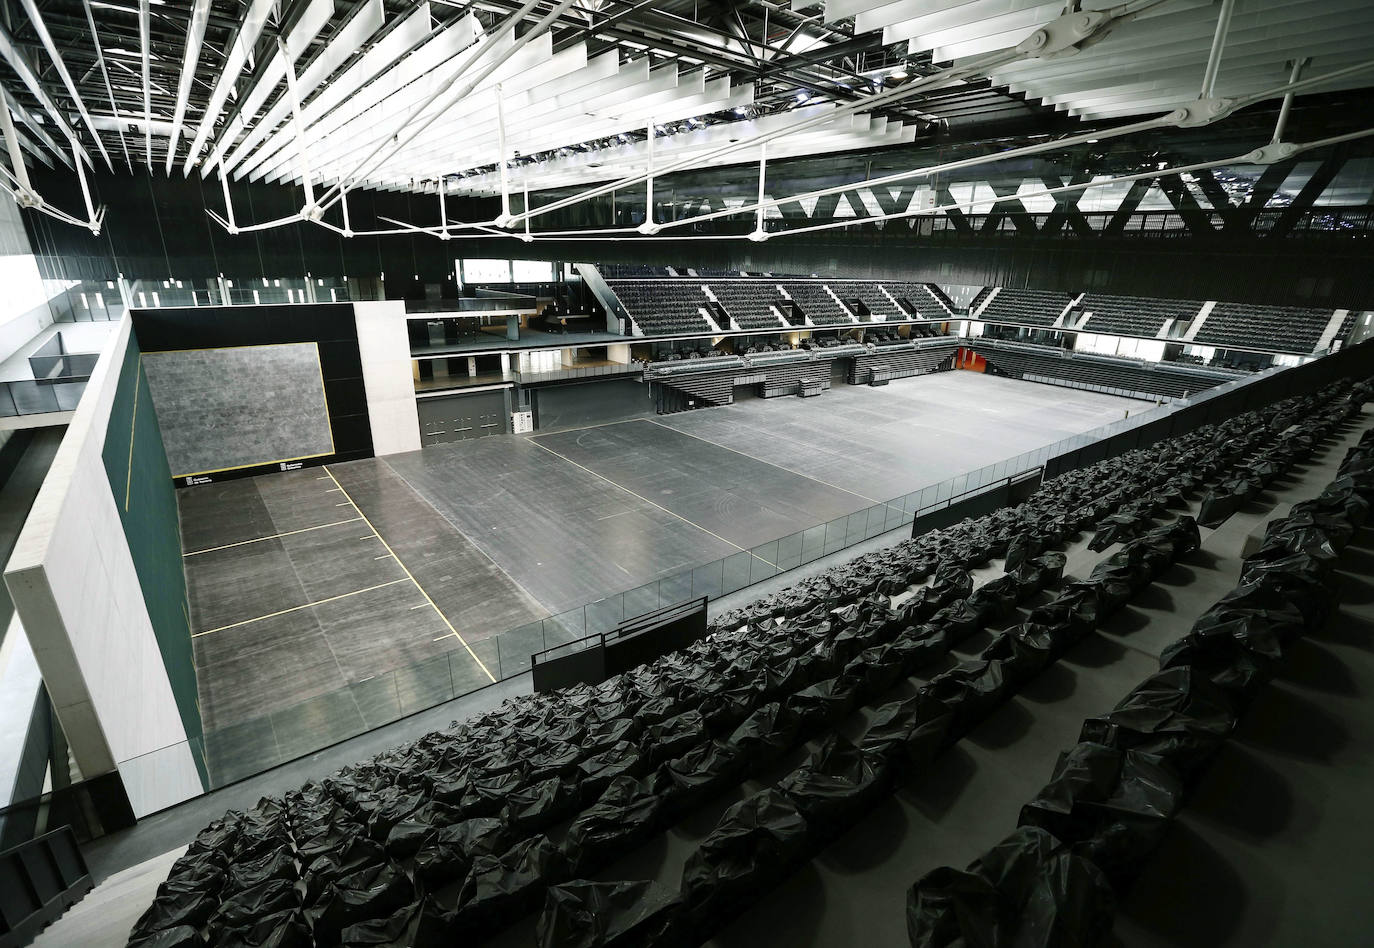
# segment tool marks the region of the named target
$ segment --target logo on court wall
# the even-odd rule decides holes
[[[301,469],[303,466],[303,462],[279,462],[279,467],[282,472]]]

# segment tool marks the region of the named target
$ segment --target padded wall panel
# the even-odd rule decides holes
[[[158,417],[172,477],[183,477],[257,465],[319,457],[333,453],[333,441],[318,346],[311,342],[229,348],[191,349],[146,354],[144,368]]]

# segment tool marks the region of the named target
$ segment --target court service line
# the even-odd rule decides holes
[[[332,473],[327,466],[323,467],[326,472],[382,544],[387,551],[448,628],[451,634],[455,637],[492,682],[497,680],[448,618],[437,605],[390,546],[380,532],[356,503],[348,492]]]
[[[599,473],[586,467],[530,438],[529,441],[551,454],[622,491],[727,544],[742,552],[747,553],[781,572],[780,567],[747,549],[666,508]]]
[[[340,600],[400,583],[406,582],[404,579],[398,579],[320,600],[304,603],[300,605],[279,611],[192,634],[192,638],[230,629],[275,617],[288,614],[303,609]]]
[[[794,470],[776,462],[761,458],[709,439],[663,424],[652,419],[637,419],[702,442],[740,455],[815,482],[852,495],[875,504],[885,503],[852,490],[833,484],[810,475]]]
[[[193,551],[183,554],[183,557],[187,557],[231,548],[277,538],[294,535],[335,526],[360,521],[360,517],[348,519],[325,524],[237,542],[209,548]],[[367,539],[371,537],[361,537],[360,539]]]

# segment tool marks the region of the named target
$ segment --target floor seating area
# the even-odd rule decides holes
[[[1209,388],[1245,374],[1221,368],[1194,366],[1170,362],[1157,363],[1125,358],[1072,352],[1049,346],[978,338],[973,341],[972,348],[1000,373],[1014,378],[1093,389],[1136,398],[1151,399],[1158,397],[1179,398]]]
[[[818,283],[784,282],[779,284],[805,316],[815,326],[850,325],[854,322],[836,300],[827,290],[824,285]],[[801,321],[793,319],[795,325],[802,325]]]
[[[1309,354],[1313,352],[1333,314],[1332,310],[1226,302],[1217,302],[1192,340],[1197,344],[1224,347],[1230,346],[1294,354]]]
[[[1270,522],[1257,549],[1244,558],[1238,584],[1198,618],[1189,632],[1162,652],[1159,672],[1144,680],[1112,709],[1084,721],[1079,742],[1062,753],[1047,785],[1022,808],[1018,827],[965,870],[942,867],[925,874],[910,888],[907,907],[908,935],[913,948],[968,944],[1099,944],[1111,933],[1115,908],[1188,800],[1188,796],[1261,689],[1275,676],[1296,639],[1323,626],[1336,599],[1335,568],[1344,547],[1367,518],[1374,499],[1374,433],[1371,429],[1348,451],[1335,479],[1317,498],[1294,505],[1287,516]],[[1371,390],[1363,384],[1350,400],[1283,420],[1298,423],[1274,449],[1236,467],[1231,483],[1210,490],[1203,504],[1244,494],[1307,455]],[[1118,552],[1127,581],[1136,573]]]
[[[1077,327],[1084,331],[1151,338],[1155,338],[1168,320],[1192,320],[1204,304],[1197,300],[1171,300],[1132,296],[1110,296],[1105,294],[1087,293],[1075,308],[1091,315],[1086,324],[1079,323]]]
[[[1064,292],[1002,287],[977,318],[992,322],[998,321],[1040,326],[1050,326],[1057,320],[1071,301],[1071,296]]]
[[[676,280],[608,280],[608,284],[644,334],[655,335],[682,333],[705,333],[710,331],[710,326],[700,312],[710,304],[698,282]]]
[[[602,683],[512,699],[498,708],[211,823],[176,862],[131,936],[130,945],[446,945],[506,937],[512,945],[697,945],[712,937],[923,769],[1200,541],[1197,522],[1178,513],[1191,494],[1226,497],[1239,481],[1277,476],[1359,409],[1370,389],[1339,383],[1056,477],[1019,504],[859,556],[717,617],[696,644]],[[1192,767],[1224,731],[1220,711],[1258,679],[1283,639],[1320,609],[1321,569],[1342,520],[1360,513],[1374,467],[1366,458],[1347,465],[1347,480],[1271,534],[1247,564],[1246,584],[1169,657],[1166,670],[1084,734],[1108,751],[1064,769],[1034,806],[1036,831],[1071,836],[1056,846],[1029,830],[966,879],[947,873],[917,883],[909,911],[913,944],[1089,944],[1052,937],[1099,918],[1104,882],[1147,849],[1153,826],[1178,796],[1169,761]],[[676,888],[625,870],[627,858],[678,825],[718,810],[720,798],[733,799],[687,857]],[[1065,583],[1063,545],[1084,530],[1112,551],[1084,580]],[[988,641],[975,658],[950,664],[950,652],[971,641]],[[1039,934],[1038,940],[1001,940],[1004,933]]]
[[[727,313],[741,329],[761,329],[778,328],[785,325],[774,308],[782,305],[785,301],[772,281],[740,279],[736,280],[714,280],[709,285],[710,290]]]

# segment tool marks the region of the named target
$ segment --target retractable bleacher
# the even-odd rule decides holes
[[[1090,388],[1135,398],[1152,399],[1156,397],[1180,398],[1242,376],[1246,373],[1211,367],[1192,366],[1166,362],[1160,363],[1084,353],[1074,353],[1053,347],[996,340],[976,339],[971,347],[1000,373],[1013,378]]]

